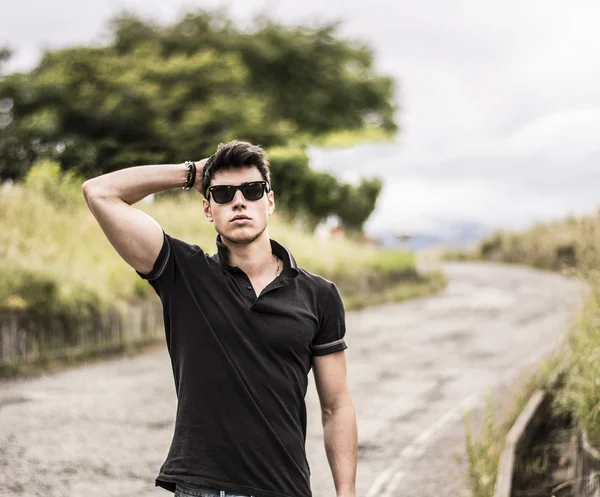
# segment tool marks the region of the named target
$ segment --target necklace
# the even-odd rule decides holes
[[[276,256],[277,263],[276,274],[276,278],[279,274],[279,261],[280,261],[278,257]]]

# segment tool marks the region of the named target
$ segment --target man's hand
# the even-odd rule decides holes
[[[208,161],[208,157],[201,160],[196,162],[195,161],[196,169],[196,178],[193,187],[195,189],[200,193],[203,194],[202,187],[202,181],[205,163]]]

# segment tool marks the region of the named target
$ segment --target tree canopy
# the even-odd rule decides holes
[[[301,144],[331,132],[379,128],[390,134],[396,132],[393,79],[375,73],[371,48],[339,37],[337,23],[314,27],[282,25],[267,19],[258,20],[251,29],[241,29],[223,12],[196,11],[170,25],[160,25],[131,14],[121,14],[110,22],[112,41],[104,46],[80,46],[45,52],[38,66],[29,72],[3,75],[0,80],[0,179],[22,179],[33,163],[42,159],[56,159],[63,169],[87,178],[126,167],[143,164],[178,163],[191,158],[198,160],[213,153],[219,143],[240,138],[272,150],[273,187],[289,212],[302,212],[316,222],[338,212],[344,224],[360,229],[372,210],[381,187],[379,180],[364,180],[360,187],[340,184],[335,177],[309,169]],[[4,48],[0,54],[0,70],[12,52]]]

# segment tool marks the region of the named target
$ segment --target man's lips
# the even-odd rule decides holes
[[[238,216],[234,216],[231,220],[231,222],[240,221],[245,221],[250,220],[250,218],[244,215],[240,215]]]

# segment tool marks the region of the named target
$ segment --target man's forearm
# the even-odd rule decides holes
[[[337,497],[356,497],[356,489],[357,446],[358,442],[356,418],[354,407],[353,404],[342,406],[322,415],[325,447],[326,453],[333,476]]]
[[[156,165],[136,166],[115,171],[87,180],[84,184],[84,188],[101,195],[118,197],[128,204],[132,205],[151,194],[178,187],[184,187],[188,167],[182,162],[181,164]]]

